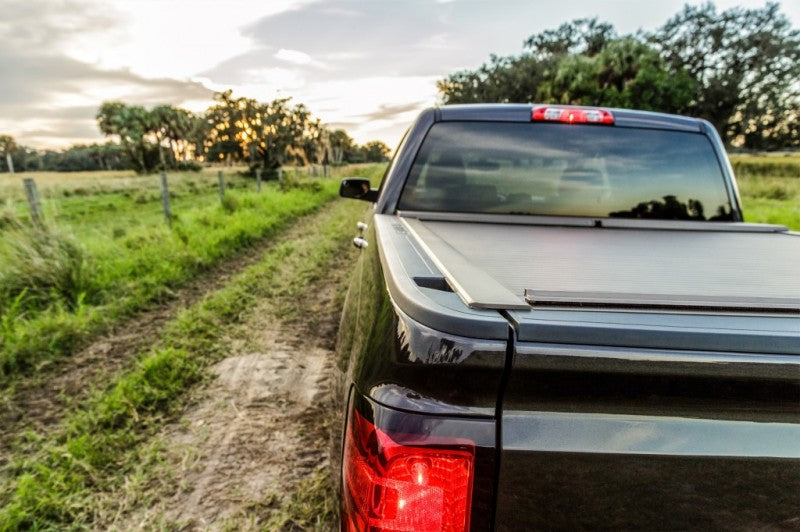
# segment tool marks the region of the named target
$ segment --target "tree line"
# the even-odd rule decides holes
[[[729,146],[757,150],[800,147],[800,30],[794,29],[776,2],[757,9],[734,8],[719,12],[712,3],[698,6],[686,6],[654,32],[618,35],[612,24],[594,19],[579,19],[531,36],[525,42],[521,55],[502,57],[491,55],[489,61],[476,69],[457,72],[439,81],[437,85],[445,103],[506,102],[536,102],[631,108],[683,114],[707,119],[715,126]]]
[[[386,161],[390,149],[383,143],[375,140],[360,147],[343,129],[330,130],[302,104],[292,105],[289,97],[263,102],[244,97],[235,98],[231,89],[214,95],[214,104],[202,113],[194,113],[176,106],[160,105],[151,108],[114,101],[102,102],[95,117],[100,131],[112,140],[103,144],[76,145],[62,151],[39,151],[20,146],[9,135],[0,135],[0,170],[17,171],[51,170],[62,171],[132,169],[139,173],[150,173],[160,169],[199,170],[203,163],[246,164],[251,172],[261,168],[265,178],[275,174],[282,165],[335,164]]]

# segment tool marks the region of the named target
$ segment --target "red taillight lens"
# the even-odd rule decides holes
[[[344,505],[342,518],[345,530],[394,531],[462,531],[468,529],[474,459],[474,446],[462,440],[447,442],[417,436],[412,437],[413,445],[398,443],[354,410],[347,431],[344,453],[343,493]],[[444,447],[448,442],[452,448]]]
[[[550,121],[566,123],[599,124],[605,124],[609,125],[614,124],[614,118],[611,112],[606,110],[594,109],[589,110],[552,107],[537,107],[532,110],[532,121]]]

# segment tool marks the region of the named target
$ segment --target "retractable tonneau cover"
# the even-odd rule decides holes
[[[746,224],[689,224],[693,230],[672,230],[642,222],[634,225],[628,221],[613,227],[532,225],[433,220],[404,217],[403,222],[464,302],[472,308],[509,309],[519,326],[519,339],[525,341],[581,343],[581,338],[591,329],[594,344],[654,347],[783,353],[800,353],[800,276],[796,275],[800,257],[800,236],[773,226],[754,226]],[[616,330],[615,322],[624,323],[625,335]],[[632,312],[619,319],[625,309],[637,312],[632,324]],[[584,310],[579,317],[570,309]],[[535,305],[537,295],[545,305]]]

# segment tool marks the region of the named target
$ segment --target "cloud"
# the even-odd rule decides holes
[[[31,51],[51,49],[75,37],[94,33],[101,29],[107,29],[118,25],[122,17],[113,7],[88,0],[59,0],[48,2],[41,0],[4,0],[2,7],[2,19],[0,19],[0,41],[4,48],[25,49]]]
[[[313,59],[309,55],[299,51],[280,48],[273,56],[277,59],[291,63],[301,65],[306,65],[312,63]]]
[[[440,76],[475,61],[475,43],[467,36],[457,37],[450,15],[452,5],[438,5],[429,1],[415,0],[404,2],[355,2],[347,0],[331,0],[323,3],[307,4],[296,9],[264,17],[243,28],[242,33],[254,41],[254,49],[222,62],[202,75],[214,81],[228,80],[234,83],[249,69],[291,65],[301,75],[318,82],[368,76]]]
[[[4,9],[4,17],[0,24],[0,129],[17,137],[18,142],[42,146],[97,139],[101,137],[94,120],[97,108],[104,99],[118,99],[144,105],[163,103],[177,104],[191,99],[210,99],[213,92],[198,81],[163,78],[149,79],[125,69],[106,69],[74,59],[59,52],[63,44],[74,36],[114,24],[114,18],[86,1],[66,0],[46,6],[40,2],[16,2],[12,0]]]
[[[405,115],[410,112],[417,113],[420,109],[426,105],[426,101],[416,101],[414,102],[399,104],[385,104],[379,105],[377,110],[362,115],[365,120],[373,121],[382,120],[393,120],[401,115]]]

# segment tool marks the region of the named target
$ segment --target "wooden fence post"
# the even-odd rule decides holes
[[[260,194],[262,191],[262,179],[261,168],[256,168],[256,172],[257,190]]]
[[[171,210],[169,193],[167,177],[166,173],[162,171],[160,174],[161,193],[163,210],[167,225],[171,228],[172,215]]]
[[[23,181],[27,199],[30,208],[31,220],[37,225],[41,225],[42,221],[40,199],[37,187],[33,178],[24,178]]]
[[[222,170],[218,171],[218,180],[219,192],[220,200],[222,201],[224,197],[225,191],[224,175]]]

